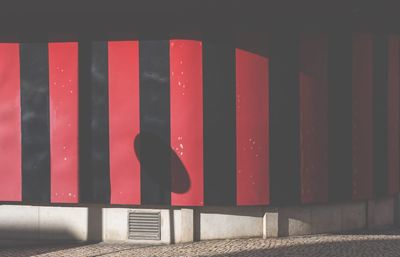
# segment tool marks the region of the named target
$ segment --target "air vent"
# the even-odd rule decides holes
[[[128,238],[132,240],[161,240],[161,217],[160,212],[142,212],[132,211],[127,215],[129,215],[128,220],[129,224],[128,225]]]

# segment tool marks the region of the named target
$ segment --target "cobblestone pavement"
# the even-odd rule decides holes
[[[400,256],[400,230],[394,229],[375,232],[368,231],[343,235],[325,235],[270,239],[265,240],[261,239],[245,239],[225,240],[205,241],[188,244],[183,244],[160,246],[151,246],[135,245],[124,243],[73,244],[55,245],[21,245],[17,246],[7,245],[0,245],[0,256],[8,257],[13,256],[26,257],[30,256],[45,257],[49,256],[77,257],[86,256],[117,257],[128,256],[153,257],[151,256],[164,257],[190,257],[194,256],[241,257],[262,257],[266,256],[293,257],[315,257],[334,256],[343,257],[347,256],[378,257],[384,256],[385,257]]]

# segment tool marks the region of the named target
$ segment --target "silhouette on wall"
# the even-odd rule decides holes
[[[187,192],[190,188],[191,182],[187,171],[183,163],[169,145],[166,144],[161,138],[154,134],[149,132],[142,132],[135,137],[134,144],[134,150],[137,157],[140,162],[142,171],[145,171],[148,176],[153,182],[159,184],[164,193],[168,194],[172,192],[180,194]],[[162,165],[167,162],[170,162],[170,170],[171,174],[168,174],[169,169]],[[171,185],[169,185],[169,181],[171,181]],[[171,180],[168,179],[170,176]]]

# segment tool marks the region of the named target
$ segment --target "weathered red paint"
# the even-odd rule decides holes
[[[327,104],[328,96],[327,69],[327,35],[320,33],[305,33],[300,35],[299,78],[300,118],[300,162],[301,184],[301,201],[304,203],[309,203],[326,202],[328,198],[328,117],[328,108]]]
[[[388,116],[388,193],[392,195],[399,192],[399,153],[400,155],[399,146],[399,109],[400,107],[399,102],[400,70],[400,37],[393,35],[389,36],[388,45]]]
[[[0,161],[1,165],[0,174],[0,201],[21,201],[22,196],[21,191],[21,185],[22,181],[21,174],[21,120],[20,97],[20,72],[19,49],[19,44],[15,43],[1,43],[0,46],[0,130]]]
[[[51,162],[51,203],[75,203],[79,202],[78,177],[78,44],[75,42],[66,42],[64,43],[49,43],[48,47],[49,59],[49,88],[50,110],[50,140]]]
[[[240,49],[236,49],[236,135],[237,169],[237,205],[264,205],[269,203],[269,99],[269,65],[268,58]]]
[[[203,182],[203,93],[202,88],[203,84],[202,71],[202,42],[193,40],[170,40],[170,91],[171,135],[171,147],[175,154],[180,160],[185,168],[187,174],[182,174],[182,171],[178,171],[173,157],[171,165],[172,190],[171,197],[171,204],[185,206],[202,206],[204,203]],[[187,188],[183,192],[178,192],[173,188]],[[190,183],[187,185],[181,185],[181,183]],[[188,181],[183,177],[188,176]]]
[[[109,86],[109,134],[110,156],[111,204],[141,204],[140,183],[140,164],[135,154],[133,146],[134,139],[140,133],[139,89],[139,50],[137,41],[116,41],[108,43]]]
[[[373,151],[372,147],[373,143],[372,119],[373,107],[372,95],[373,89],[373,80],[372,76],[373,66],[373,36],[370,34],[355,34],[353,37],[353,52],[352,75],[352,117],[353,122],[352,133],[352,157],[353,167],[352,186],[353,190],[352,195],[353,199],[368,199],[372,197],[373,155]]]

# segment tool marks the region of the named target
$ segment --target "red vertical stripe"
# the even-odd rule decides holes
[[[388,44],[388,105],[388,194],[394,194],[399,192],[399,118],[399,93],[400,79],[400,54],[399,50],[400,46],[400,38],[397,36],[390,36]]]
[[[373,110],[372,101],[373,79],[372,81],[373,49],[373,39],[371,34],[358,34],[353,36],[352,92],[352,114],[353,118],[352,137],[352,144],[353,180],[352,184],[353,192],[353,199],[367,199],[372,197],[373,152],[372,145],[373,140],[372,131],[372,116]]]
[[[0,45],[0,133],[0,162],[1,166],[0,171],[0,201],[20,201],[22,196],[21,187],[21,120],[20,97],[20,74],[19,51],[19,44],[13,43],[14,44],[2,43]]]
[[[237,177],[237,205],[261,205],[269,203],[269,123],[269,110],[268,105],[269,81],[268,72],[269,64],[267,58],[244,50],[236,49],[236,111]]]
[[[50,109],[50,140],[51,162],[51,202],[62,203],[76,203],[79,201],[78,186],[78,44],[74,42],[66,43],[49,43],[49,87]]]
[[[328,193],[328,150],[327,145],[328,135],[327,98],[328,100],[327,73],[327,39],[326,35],[317,33],[309,34],[302,34],[300,40],[300,75],[299,79],[300,115],[300,148],[301,198],[303,203],[310,203],[323,202],[327,201]]]
[[[110,169],[111,191],[111,204],[141,204],[140,183],[140,164],[135,154],[133,146],[134,139],[140,133],[139,89],[139,50],[137,41],[116,41],[108,43],[109,87],[109,129],[110,151]]]
[[[174,153],[172,159],[171,167],[172,177],[172,190],[171,201],[172,205],[186,205],[199,206],[203,205],[203,116],[203,95],[202,88],[203,84],[202,75],[202,43],[198,41],[188,40],[170,40],[170,89],[171,105],[170,109],[171,115],[171,146]]]

